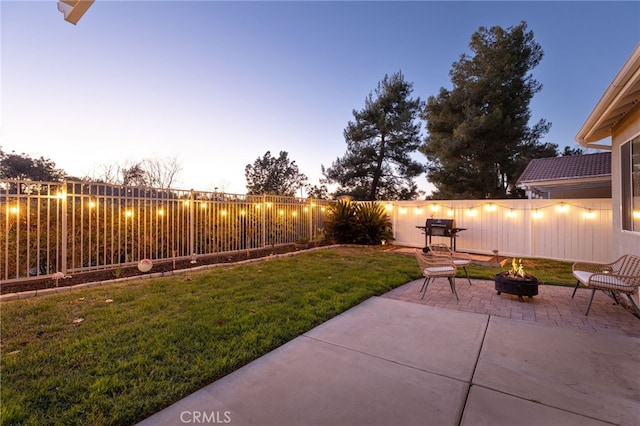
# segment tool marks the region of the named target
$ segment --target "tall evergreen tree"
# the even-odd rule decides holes
[[[411,158],[410,154],[416,151],[421,143],[419,115],[425,104],[418,98],[410,98],[413,85],[405,81],[402,73],[398,72],[390,76],[386,75],[378,84],[374,96],[371,92],[365,100],[365,107],[359,111],[353,110],[354,121],[349,122],[344,134],[348,152],[341,158],[337,158],[328,169],[322,166],[322,171],[327,183],[337,183],[339,187],[334,195],[350,195],[357,200],[400,199],[413,199],[419,194],[414,179],[424,171],[424,166]]]
[[[538,65],[544,55],[541,47],[534,39],[525,22],[505,30],[497,26],[490,29],[482,27],[472,35],[469,47],[473,53],[472,57],[464,54],[454,63],[450,74],[453,85],[452,91],[441,87],[439,95],[429,97],[423,116],[427,123],[427,136],[420,150],[428,158],[427,178],[436,188],[434,198],[498,198],[515,195],[515,181],[530,159],[558,155],[556,144],[540,144],[539,139],[549,131],[551,125],[543,119],[529,128],[530,113],[529,104],[534,94],[541,90],[542,86],[529,72]]]

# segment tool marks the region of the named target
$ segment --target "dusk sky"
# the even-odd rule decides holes
[[[413,83],[413,96],[425,100],[443,88],[452,89],[449,72],[461,54],[467,53],[471,35],[481,26],[506,28],[526,21],[545,54],[533,75],[544,87],[531,102],[532,124],[542,118],[552,123],[551,131],[542,141],[577,148],[574,137],[618,71],[640,40],[640,1],[571,2],[357,2],[131,1],[97,0],[76,26],[64,21],[55,1],[0,1],[1,71],[0,145],[4,151],[51,159],[69,174],[77,177],[97,175],[102,165],[137,161],[147,158],[177,157],[183,168],[176,188],[246,193],[244,168],[270,150],[273,156],[286,150],[312,184],[318,184],[322,165],[328,167],[347,150],[342,132],[384,75],[402,71],[407,81]],[[424,175],[417,180],[420,188],[429,190]],[[426,163],[422,153],[414,157]]]

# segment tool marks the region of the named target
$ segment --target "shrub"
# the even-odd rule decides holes
[[[374,202],[358,203],[354,203],[347,201],[339,201],[330,205],[325,225],[325,229],[329,238],[338,243],[347,244],[353,243],[358,244],[374,245],[381,244],[382,240],[389,241],[393,239],[391,229],[392,229],[391,222],[386,213],[381,205]]]

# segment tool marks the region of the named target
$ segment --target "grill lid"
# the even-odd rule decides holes
[[[455,219],[438,219],[428,218],[426,221],[426,227],[429,228],[434,226],[436,227],[440,227],[444,228],[451,229],[456,227],[455,223]]]

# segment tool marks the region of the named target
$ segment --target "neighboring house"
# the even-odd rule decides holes
[[[612,186],[612,207],[613,215],[611,261],[623,254],[630,253],[640,256],[640,44],[638,44],[617,75],[606,90],[576,136],[576,140],[583,146],[588,148],[607,149],[611,151]],[[611,137],[611,145],[598,144],[601,140]]]
[[[534,159],[530,161],[518,180],[517,186],[525,191],[529,199],[541,198],[546,199],[591,198],[611,198],[611,152],[590,154]]]

